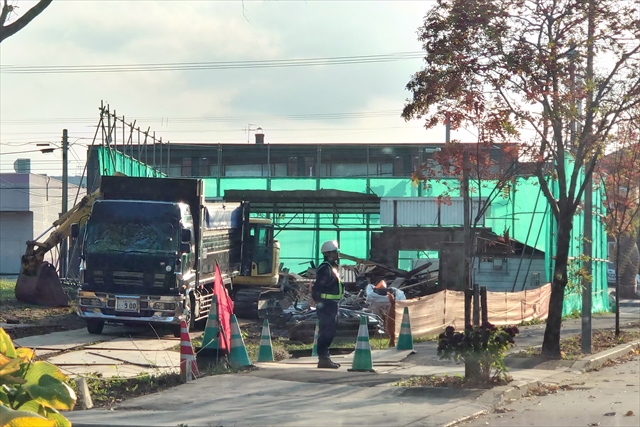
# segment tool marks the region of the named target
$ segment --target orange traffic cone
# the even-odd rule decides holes
[[[187,328],[186,322],[183,320],[181,324],[180,360],[180,372],[182,380],[186,383],[195,379],[199,376],[196,358]]]

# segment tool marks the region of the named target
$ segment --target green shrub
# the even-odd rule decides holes
[[[486,323],[479,327],[468,326],[463,332],[455,332],[455,328],[450,326],[439,336],[438,355],[441,360],[445,359],[465,362],[465,377],[466,381],[483,382],[488,382],[493,378],[503,379],[506,375],[507,369],[504,363],[505,354],[507,349],[515,344],[514,338],[519,332],[517,326],[512,326],[499,329],[490,323]]]
[[[32,427],[70,427],[71,423],[58,411],[65,410],[72,410],[76,402],[76,395],[72,388],[67,385],[68,378],[54,365],[43,361],[34,361],[34,352],[27,348],[15,348],[11,339],[1,327],[0,329],[0,385],[0,413],[1,427],[27,426]]]

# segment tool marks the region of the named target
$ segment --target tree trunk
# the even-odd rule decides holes
[[[551,358],[560,358],[560,338],[565,288],[568,282],[567,271],[567,267],[571,240],[572,220],[572,216],[562,213],[559,222],[558,220],[555,264],[553,269],[552,286],[549,304],[549,313],[546,325],[542,349],[542,355]]]
[[[628,234],[629,235],[624,235],[619,238],[620,252],[619,269],[619,288],[620,298],[636,298],[636,275],[638,274],[640,258],[634,235]]]
[[[465,371],[465,381],[472,383],[478,383],[482,382],[482,378],[480,366],[478,358],[474,357],[468,357],[464,359]]]

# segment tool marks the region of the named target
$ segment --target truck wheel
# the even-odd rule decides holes
[[[181,338],[181,326],[179,325],[175,325],[172,327],[173,335],[176,338]]]
[[[104,325],[104,321],[97,321],[93,320],[91,321],[87,321],[87,329],[90,334],[94,334],[98,335],[102,333]]]

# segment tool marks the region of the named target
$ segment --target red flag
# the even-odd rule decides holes
[[[223,283],[219,265],[216,263],[215,273],[214,290],[218,303],[218,315],[220,331],[219,349],[223,352],[229,352],[231,345],[231,317],[233,313],[233,303]]]

